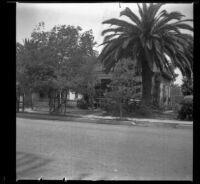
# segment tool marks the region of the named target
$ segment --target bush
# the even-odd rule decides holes
[[[181,107],[179,111],[178,112],[178,119],[183,120],[193,120],[193,102],[192,100],[184,99],[181,104]]]
[[[101,108],[107,112],[108,113],[113,114],[111,115],[119,114],[119,107],[117,103],[113,100],[109,98],[105,98],[101,103]]]
[[[130,103],[126,102],[126,103],[124,102],[122,106],[123,117],[124,116],[142,117],[151,117],[152,113],[151,108],[146,106],[140,102],[136,103],[134,102]],[[107,112],[108,113],[115,116],[117,115],[118,116],[120,111],[119,106],[115,101],[109,98],[105,98],[102,104],[101,108]]]
[[[152,115],[152,111],[151,107],[149,107],[143,104],[144,103],[140,103],[138,104],[134,104],[134,107],[133,104],[131,110],[130,115],[134,117],[151,117]]]
[[[87,102],[83,99],[79,100],[77,102],[77,107],[81,109],[88,109],[89,106]]]

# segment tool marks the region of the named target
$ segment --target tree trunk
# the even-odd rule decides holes
[[[149,106],[150,104],[151,106],[152,100],[152,96],[151,92],[152,88],[152,81],[153,73],[150,69],[146,60],[142,57],[142,99],[143,103]]]
[[[153,79],[154,77],[154,86],[152,86],[153,90],[153,95],[152,93],[153,99],[152,100],[154,107],[155,108],[159,108],[159,104],[160,92],[160,81],[159,74],[157,73],[155,73]]]

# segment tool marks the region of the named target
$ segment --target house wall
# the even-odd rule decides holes
[[[80,94],[77,94],[76,96],[75,92],[71,91],[70,90],[67,96],[67,99],[70,100],[77,100],[82,98],[84,96]],[[40,93],[32,93],[32,97],[33,101],[47,100],[49,98],[47,97],[41,98],[39,94]]]
[[[181,87],[176,86],[172,86],[170,90],[171,92],[171,96],[170,94],[171,100],[170,98],[171,104],[171,106],[174,107],[178,104],[180,104],[184,97],[183,96],[182,92],[181,91]]]
[[[83,98],[83,95],[81,94],[77,94],[76,96],[76,93],[72,91],[69,91],[68,96],[68,100],[78,100]]]

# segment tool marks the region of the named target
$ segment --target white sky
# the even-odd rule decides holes
[[[120,11],[127,7],[131,8],[138,15],[137,6],[135,3],[120,3],[121,8],[119,7],[119,3],[17,3],[16,28],[16,41],[22,43],[25,38],[30,38],[32,32],[34,28],[39,22],[44,21],[45,23],[45,27],[47,31],[51,29],[56,25],[69,25],[78,26],[82,27],[84,32],[92,28],[93,34],[98,45],[102,43],[103,39],[101,35],[102,31],[110,25],[102,25],[102,21],[112,18],[119,18]],[[170,12],[171,11],[178,11],[187,16],[184,18],[193,18],[193,4],[165,4],[161,9],[165,9]],[[179,84],[181,83],[181,75],[177,79],[176,83]],[[102,47],[96,47],[95,50],[101,51]]]

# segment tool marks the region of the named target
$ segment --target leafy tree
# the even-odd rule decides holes
[[[58,97],[58,103],[57,107],[54,106],[53,110],[59,110],[62,102],[61,98],[63,93],[67,94],[68,90],[74,87],[73,80],[77,76],[79,69],[81,65],[82,57],[94,55],[95,51],[93,49],[94,44],[95,46],[94,38],[91,30],[80,34],[81,27],[67,26],[63,25],[55,26],[49,31],[45,31],[45,27],[44,22],[40,22],[32,32],[30,41],[25,38],[24,45],[17,43],[17,78],[24,87],[28,87],[34,89],[31,91],[42,91],[49,94],[50,99]]]
[[[97,63],[98,62],[96,57],[94,56],[87,56],[82,58],[81,66],[78,68],[78,72],[77,74],[74,78],[73,83],[73,88],[76,92],[80,93],[85,96],[87,100],[88,98],[88,102],[92,108],[93,110],[94,106],[94,98],[96,93],[95,88],[96,84],[99,82],[95,70]]]
[[[135,98],[137,96],[136,87],[138,82],[134,80],[137,75],[134,63],[129,59],[124,59],[122,60],[116,64],[116,67],[114,68],[112,80],[110,84],[111,90],[111,91],[107,93],[106,97],[110,99],[110,100],[113,104],[113,106],[116,106],[117,105],[119,110],[120,118],[122,118],[123,108],[123,104],[127,104],[131,98]]]
[[[97,54],[98,53],[93,50],[95,49],[93,49],[96,44],[96,42],[94,42],[94,38],[92,30],[88,30],[90,31],[87,31],[82,34],[81,33],[80,40],[80,45],[79,45],[81,52],[82,55],[89,56],[96,56]]]
[[[142,95],[143,101],[147,104],[151,104],[152,100],[151,90],[152,86],[152,78],[155,72],[166,73],[174,78],[174,72],[170,66],[170,64],[179,68],[184,76],[192,74],[192,61],[193,56],[191,50],[188,49],[188,46],[193,44],[193,37],[189,34],[182,33],[181,30],[193,31],[193,28],[184,22],[193,21],[190,19],[181,19],[185,16],[178,12],[168,12],[165,10],[159,11],[163,4],[161,3],[156,4],[152,3],[147,4],[143,3],[142,6],[138,5],[139,15],[138,17],[131,9],[127,8],[120,13],[120,16],[125,16],[131,20],[128,21],[113,18],[103,22],[103,24],[109,24],[115,26],[114,28],[105,29],[102,33],[104,37],[103,43],[104,47],[99,57],[104,64],[106,72],[112,70],[118,61],[123,58],[131,57],[138,67],[142,67],[142,80],[143,88]],[[166,54],[170,59],[169,61],[166,57]],[[154,66],[160,70],[156,71]],[[186,57],[185,53],[188,53]]]

